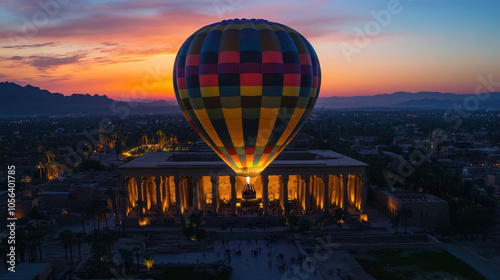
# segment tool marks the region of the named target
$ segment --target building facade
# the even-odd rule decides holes
[[[126,205],[126,214],[150,215],[181,214],[190,208],[210,211],[210,213],[217,214],[222,212],[234,215],[244,206],[246,201],[242,197],[244,182],[228,166],[213,153],[209,152],[151,152],[120,166],[121,181],[128,194]],[[366,164],[332,151],[324,150],[305,150],[303,151],[285,151],[264,170],[255,184],[256,196],[255,202],[259,205],[264,215],[272,214],[269,207],[283,209],[287,203],[304,214],[336,207],[361,212],[365,209],[367,189],[364,184]]]

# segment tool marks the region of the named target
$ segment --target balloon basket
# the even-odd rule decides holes
[[[256,192],[254,187],[253,184],[245,184],[245,185],[242,192],[242,199],[247,200],[251,200],[256,199]]]

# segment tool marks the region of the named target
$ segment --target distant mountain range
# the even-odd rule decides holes
[[[180,109],[175,101],[152,101],[141,99],[134,100],[134,102],[116,101],[105,96],[85,94],[73,94],[69,96],[65,96],[59,93],[54,93],[29,85],[23,86],[8,82],[0,82],[0,117],[17,116],[66,115],[70,114],[105,115],[120,114],[122,108],[127,108],[131,114],[150,114],[179,113]],[[372,96],[337,97],[319,97],[315,108],[350,109],[359,108],[376,109],[452,109],[455,104],[464,105],[464,100],[470,102],[469,107],[476,106],[474,102],[478,101],[479,109],[500,110],[500,92],[490,93],[486,99],[486,93],[475,96],[471,94],[460,94],[433,92],[420,92],[416,93],[400,92],[390,94],[380,94]]]
[[[131,114],[150,114],[173,113],[181,113],[176,101],[166,101],[162,100],[156,101],[134,100],[134,102],[116,101],[107,97],[106,95],[74,94],[68,96],[58,93],[53,93],[30,85],[22,86],[14,83],[6,82],[0,82],[0,117],[17,116],[67,115],[69,114],[102,115],[123,114],[125,108]]]
[[[456,104],[471,109],[477,107],[479,109],[500,110],[500,92],[483,93],[478,95],[472,94],[461,94],[434,92],[420,92],[416,93],[402,92],[396,92],[391,94],[381,94],[370,96],[336,97],[331,97],[319,98],[316,104],[315,108],[331,108],[336,109],[359,108],[370,108],[401,109],[405,108],[412,109],[453,109]],[[468,102],[466,105],[464,102]]]

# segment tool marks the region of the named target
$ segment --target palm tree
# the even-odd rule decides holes
[[[154,265],[155,261],[152,256],[145,256],[143,259],[143,261],[145,265],[147,268],[147,270],[151,270],[153,267],[153,263]]]
[[[286,219],[287,219],[287,223],[290,228],[290,229],[292,232],[297,224],[298,224],[299,220],[295,213],[290,213],[289,211],[289,213]]]
[[[59,233],[59,235],[58,239],[61,240],[64,246],[65,252],[65,259],[68,260],[68,256],[67,253],[69,247],[70,252],[71,264],[73,265],[72,246],[72,245],[74,241],[74,237],[75,233],[71,230],[70,229],[66,229]]]
[[[44,163],[40,161],[41,162],[38,162],[36,166],[39,170],[40,174],[40,179],[43,180],[43,174],[42,172],[44,168]]]
[[[21,261],[19,262],[24,262],[25,251],[27,250],[28,245],[27,241],[27,237],[24,229],[19,227],[16,227],[15,229],[16,243],[18,251],[20,254]]]
[[[110,257],[112,255],[112,251],[111,250],[113,243],[114,243],[119,239],[119,235],[117,231],[115,230],[110,230],[109,227],[105,227],[101,232],[102,232],[103,241],[107,244]]]
[[[10,251],[9,245],[9,247],[5,245],[0,245],[0,253],[3,257],[3,261],[6,269],[9,267],[7,261],[8,261],[8,257],[7,255]]]
[[[108,188],[106,191],[106,195],[112,202],[112,206],[114,213],[115,220],[115,224],[118,224],[118,220],[117,205],[117,200],[116,189],[112,188]]]
[[[85,233],[83,232],[76,232],[75,235],[75,240],[78,246],[79,263],[80,261],[81,263],[81,245],[85,237]]]
[[[86,214],[83,212],[80,213],[80,218],[82,226],[82,231],[84,235],[85,233],[85,226]]]
[[[395,227],[396,231],[395,230],[396,235],[398,233],[398,229],[401,217],[399,213],[400,212],[397,212],[392,219],[390,223]]]
[[[404,221],[405,235],[407,232],[407,218],[411,218],[412,216],[412,210],[408,208],[404,207],[402,207],[398,212],[398,213]]]
[[[323,232],[327,224],[331,221],[332,217],[332,214],[329,212],[327,211],[323,213],[317,218],[316,222],[319,227],[321,232]]]
[[[141,248],[139,247],[135,247],[131,250],[134,252],[135,252],[137,263],[138,268],[140,265],[140,256],[139,252]]]
[[[89,272],[93,277],[101,279],[106,278],[110,278],[110,274],[114,265],[111,257],[108,253],[104,245],[101,241],[97,241],[92,244],[91,251],[92,256],[89,262]]]
[[[163,150],[165,145],[165,134],[161,129],[156,132],[156,133],[158,141],[157,140],[159,150]]]
[[[143,200],[140,199],[136,201],[137,209],[137,217],[141,216],[140,215],[140,211],[141,213],[140,209],[144,207],[145,203]]]
[[[126,203],[126,199],[127,199],[129,194],[127,190],[120,188],[118,190],[118,195],[120,198],[120,204],[123,205],[127,205]],[[123,207],[124,210],[125,211],[120,214],[122,215],[121,217],[122,219],[127,215],[127,211],[126,207]],[[123,234],[124,236],[125,234],[125,222],[126,221],[122,220]],[[120,219],[117,214],[117,221],[120,222]]]
[[[31,181],[31,176],[30,176],[26,174],[25,176],[24,174],[21,180],[22,183],[26,185],[30,185]]]
[[[104,201],[95,199],[97,200],[92,201],[90,209],[89,213],[90,212],[91,212],[93,217],[97,220],[97,228],[100,229],[100,221],[106,220],[106,224],[107,223],[106,214],[107,213],[105,209],[103,208],[105,208],[109,211],[106,206],[104,202]],[[95,228],[95,223],[94,225],[94,230]]]
[[[124,265],[125,271],[127,274],[134,262],[133,255],[134,254],[133,250],[121,248],[120,247],[119,252],[121,257]]]
[[[99,242],[103,242],[102,233],[100,230],[94,229],[94,230],[85,235],[84,239],[85,241],[86,242],[90,244]]]
[[[110,213],[110,211],[104,203],[104,201],[99,209],[97,214],[98,222],[98,229],[100,225],[100,221],[105,221],[105,226],[108,227],[107,216],[108,213]]]
[[[29,222],[26,226],[26,227],[28,234],[27,239],[28,249],[30,252],[30,262],[34,262],[37,258],[37,248],[38,250],[39,256],[42,261],[41,239],[42,241],[43,236],[40,231],[40,224],[38,221],[34,220]]]
[[[346,211],[343,209],[339,207],[334,212],[334,216],[336,220],[338,227],[341,227],[343,222],[344,222],[345,215]]]

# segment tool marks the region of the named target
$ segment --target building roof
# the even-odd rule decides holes
[[[184,171],[196,169],[207,169],[212,170],[216,169],[225,170],[229,173],[233,173],[227,165],[214,152],[151,152],[124,164],[119,167],[122,173],[136,169],[146,169],[150,170],[159,169],[167,169],[173,171],[181,169]],[[262,172],[271,175],[277,170],[302,169],[300,170],[309,169],[312,171],[318,171],[318,168],[323,169],[327,169],[364,168],[368,165],[360,161],[345,156],[330,150],[297,150],[293,151],[284,151]]]

